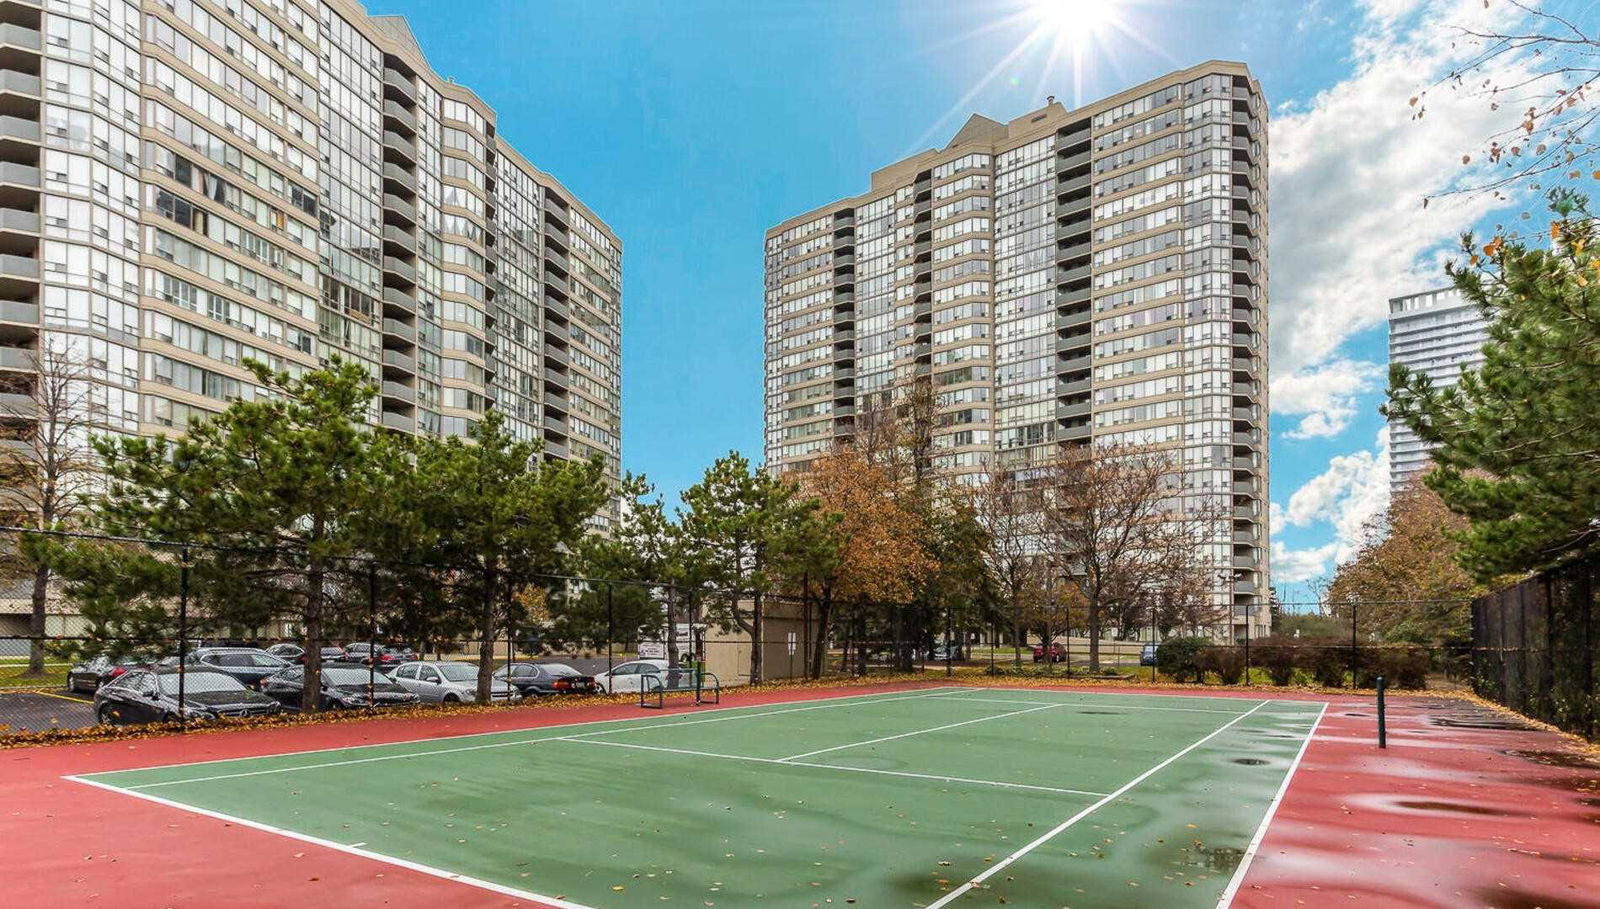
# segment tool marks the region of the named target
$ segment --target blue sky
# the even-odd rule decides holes
[[[1287,599],[1304,599],[1308,582],[1353,550],[1361,523],[1387,501],[1385,466],[1379,431],[1386,298],[1442,282],[1441,257],[1459,231],[1494,215],[1494,203],[1475,198],[1421,207],[1420,198],[1464,179],[1460,162],[1496,119],[1474,99],[1428,94],[1434,120],[1415,121],[1408,99],[1459,60],[1451,25],[1507,14],[1474,0],[1229,0],[1126,0],[1086,38],[1075,25],[1042,32],[1068,46],[1082,37],[1081,81],[1046,39],[1018,48],[1042,23],[1036,3],[1015,2],[801,2],[794,0],[694,2],[578,2],[370,0],[370,12],[405,14],[438,72],[472,87],[500,113],[501,133],[607,220],[624,241],[624,463],[673,495],[729,448],[761,457],[762,241],[766,227],[864,187],[871,170],[948,139],[972,111],[1005,121],[1043,104],[1046,95],[1091,101],[1167,71],[1213,58],[1243,60],[1260,79],[1274,111],[1271,138],[1272,497],[1277,509],[1274,568]]]

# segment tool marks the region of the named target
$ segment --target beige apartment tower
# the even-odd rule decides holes
[[[765,455],[770,469],[792,471],[853,436],[859,413],[926,376],[936,397],[935,468],[954,482],[970,481],[995,468],[1023,469],[1050,460],[1061,446],[1132,443],[1163,446],[1182,459],[1185,502],[1211,511],[1220,500],[1231,507],[1208,536],[1204,558],[1215,566],[1214,603],[1234,618],[1224,636],[1263,635],[1268,631],[1267,260],[1267,110],[1258,84],[1243,64],[1214,61],[1173,73],[1072,111],[1055,102],[1004,124],[975,114],[944,148],[924,152],[872,173],[870,190],[785,221],[767,232],[765,247]]]
[[[338,357],[364,365],[381,391],[370,412],[373,424],[404,433],[463,434],[492,407],[504,412],[516,437],[542,440],[546,458],[604,457],[614,477],[619,472],[621,243],[602,221],[507,142],[493,110],[471,90],[435,74],[402,17],[369,15],[354,0],[78,0],[0,0],[0,375],[10,407],[0,419],[0,444],[25,445],[30,430],[25,403],[38,350],[60,349],[91,368],[97,430],[128,435],[181,431],[190,419],[260,393],[241,361],[252,357],[293,375]]]

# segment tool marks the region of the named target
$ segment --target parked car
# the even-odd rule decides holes
[[[203,648],[192,651],[187,655],[186,663],[193,666],[215,669],[232,676],[248,687],[257,689],[262,679],[291,665],[286,661],[257,648],[228,648]]]
[[[299,645],[285,642],[266,647],[266,652],[289,663],[303,663],[306,650]]]
[[[394,667],[416,659],[415,655],[407,650],[364,642],[348,644],[342,652],[342,661],[364,665],[369,664],[372,660],[374,651],[377,655],[377,665],[381,668]]]
[[[633,661],[617,665],[607,672],[597,674],[594,678],[597,687],[604,693],[621,693],[638,692],[643,684],[643,675],[660,675],[670,667],[670,661],[659,659]]]
[[[321,709],[336,709],[403,706],[419,702],[418,696],[395,683],[384,673],[346,664],[325,666],[320,670]],[[262,680],[261,691],[292,710],[300,709],[305,670],[302,666],[291,666]]]
[[[182,715],[189,720],[208,720],[223,717],[257,716],[278,713],[281,708],[277,701],[248,688],[232,675],[211,669],[194,669],[182,673],[183,705],[179,704],[179,672],[175,670],[130,669],[100,688],[95,694],[94,707],[97,720],[103,724],[132,724],[176,721]]]
[[[1153,642],[1148,642],[1142,645],[1139,664],[1144,667],[1157,666],[1157,654],[1158,644]]]
[[[148,661],[130,656],[114,659],[101,655],[88,660],[73,667],[68,673],[66,687],[68,692],[93,693],[103,685],[120,676],[128,670],[145,666]]]
[[[390,677],[403,688],[415,694],[424,702],[437,703],[456,703],[476,701],[478,666],[471,663],[451,661],[413,661],[401,665],[389,673]],[[491,679],[490,700],[507,702],[521,699],[516,689],[502,679]]]
[[[557,663],[540,663],[514,662],[495,670],[494,677],[508,681],[524,698],[556,694],[595,694],[599,689],[593,676],[584,675],[569,665]]]
[[[1065,648],[1061,643],[1053,642],[1049,645],[1049,662],[1063,662],[1067,660],[1067,653]],[[1033,662],[1042,662],[1046,660],[1046,650],[1043,644],[1033,646],[1032,656]]]

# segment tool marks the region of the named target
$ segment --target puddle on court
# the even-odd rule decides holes
[[[1232,763],[1248,766],[1258,766],[1268,764],[1267,760],[1255,758],[1234,758]]]
[[[1451,812],[1487,816],[1509,816],[1509,812],[1474,804],[1436,800],[1399,800],[1391,803],[1397,807],[1420,811]]]
[[[1548,895],[1500,887],[1480,890],[1482,905],[1493,906],[1497,909],[1593,909],[1594,905],[1592,901],[1574,901]]]
[[[1600,769],[1600,763],[1578,751],[1531,750],[1507,749],[1501,753],[1547,766],[1586,769]]]
[[[1432,725],[1443,727],[1509,731],[1529,731],[1536,728],[1510,718],[1501,719],[1488,716],[1480,717],[1474,715],[1463,719],[1461,715],[1430,716],[1427,721]]]

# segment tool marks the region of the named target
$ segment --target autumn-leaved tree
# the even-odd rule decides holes
[[[823,549],[806,581],[818,595],[816,623],[819,631],[812,653],[808,655],[812,675],[820,677],[827,639],[843,609],[852,617],[871,609],[874,604],[902,604],[913,596],[920,581],[939,566],[922,545],[927,533],[921,514],[902,503],[905,490],[885,464],[871,462],[855,448],[843,447],[814,461],[799,481],[804,494],[815,499],[824,522],[818,526],[831,545]]]
[[[1364,541],[1354,558],[1338,565],[1326,596],[1334,615],[1348,626],[1352,611],[1363,637],[1422,643],[1456,642],[1471,636],[1470,599],[1485,592],[1485,586],[1475,582],[1457,562],[1460,545],[1456,538],[1468,528],[1467,518],[1455,513],[1418,477],[1394,496],[1385,512],[1373,518],[1364,529]]]

